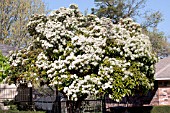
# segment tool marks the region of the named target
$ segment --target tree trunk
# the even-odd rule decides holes
[[[67,113],[81,113],[81,107],[83,100],[86,100],[84,99],[88,96],[85,95],[81,97],[79,97],[77,101],[68,101],[70,100],[66,101]]]

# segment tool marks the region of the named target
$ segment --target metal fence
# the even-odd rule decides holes
[[[41,87],[37,89],[30,87],[30,88],[26,86],[22,85],[21,86],[16,88],[0,87],[0,101],[1,105],[5,104],[6,105],[10,103],[12,101],[13,103],[11,104],[15,104],[19,110],[40,110],[45,111],[48,113],[105,113],[112,112],[112,110],[119,106],[119,107],[123,107],[125,108],[131,106],[143,104],[148,104],[147,102],[151,101],[147,99],[153,98],[152,97],[153,94],[149,94],[152,96],[145,96],[145,97],[137,95],[133,97],[126,97],[121,100],[123,101],[117,102],[116,102],[112,100],[106,95],[100,98],[91,97],[85,100],[83,100],[81,106],[77,107],[79,103],[75,101],[69,101],[66,99],[64,97],[61,93],[54,89],[52,90],[49,88],[43,88]]]
[[[63,98],[62,94],[55,94],[55,91],[48,91],[50,89],[47,89],[47,90],[48,94],[40,91],[36,91],[35,89],[26,87],[27,86],[21,86],[17,88],[18,89],[14,88],[0,87],[0,101],[1,105],[4,104],[4,105],[15,104],[19,110],[36,110],[45,111],[48,113],[105,113],[105,108],[106,108],[104,99],[89,99],[83,100],[81,106],[79,106],[79,110],[77,107],[76,109],[77,103],[76,101],[68,101],[67,99]],[[48,93],[50,92],[50,94]]]

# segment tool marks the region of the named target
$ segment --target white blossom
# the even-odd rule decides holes
[[[115,98],[114,93],[120,88],[117,84],[117,81],[123,84],[121,91],[116,92],[122,97],[130,94],[130,90],[131,90],[128,86],[136,87],[127,80],[131,80],[135,77],[138,77],[138,79],[146,88],[151,87],[148,80],[144,80],[144,78],[147,79],[146,73],[150,72],[154,73],[154,68],[153,66],[156,60],[156,56],[152,53],[152,49],[149,37],[141,33],[141,28],[139,24],[135,23],[132,19],[128,18],[119,20],[121,21],[117,24],[113,24],[111,20],[104,17],[100,19],[95,15],[89,14],[91,15],[83,16],[76,5],[71,5],[70,8],[64,8],[64,7],[52,12],[47,16],[42,15],[38,16],[34,16],[28,24],[28,28],[32,28],[33,26],[34,30],[30,29],[30,33],[34,32],[34,36],[36,41],[32,46],[36,48],[38,44],[43,50],[36,58],[35,64],[32,67],[36,66],[40,70],[45,71],[45,75],[46,79],[50,81],[52,86],[58,85],[59,88],[67,95],[68,99],[77,100],[81,94],[94,95],[104,94],[109,92],[109,98]],[[28,59],[20,57],[23,55],[19,52],[18,54],[12,54],[10,58],[10,64],[15,67],[24,65]],[[130,85],[125,85],[126,81]],[[25,53],[31,50],[27,49]],[[116,97],[117,101],[121,99]],[[140,73],[140,75],[136,75],[136,73]],[[150,63],[148,67],[148,62]],[[38,76],[38,74],[34,76]],[[44,79],[43,77],[40,79]],[[122,91],[125,89],[126,91]]]

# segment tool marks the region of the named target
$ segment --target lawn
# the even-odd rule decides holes
[[[123,107],[116,107],[112,108],[110,113],[121,113],[125,112],[126,109],[129,113],[170,113],[170,106],[144,106],[142,107],[127,107],[129,108]]]

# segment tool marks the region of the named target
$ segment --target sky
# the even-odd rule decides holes
[[[165,36],[170,37],[170,0],[147,0],[146,6],[145,8],[146,10],[155,11],[160,11],[163,15],[163,19],[164,19],[158,26],[158,30],[164,32],[165,34]],[[90,14],[91,8],[95,7],[94,0],[43,0],[47,6],[49,10],[55,10],[61,7],[69,7],[70,4],[74,3],[78,5],[81,12],[84,13],[85,9],[86,11],[87,9]],[[139,22],[141,21],[139,20],[138,20]]]

